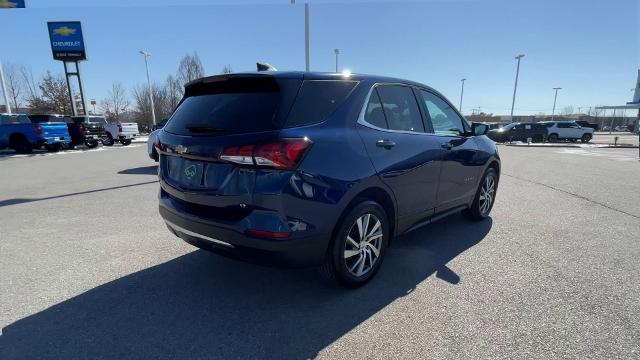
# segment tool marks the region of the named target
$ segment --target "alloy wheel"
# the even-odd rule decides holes
[[[382,223],[378,217],[371,213],[366,213],[359,217],[351,227],[347,235],[344,250],[344,259],[347,270],[356,277],[360,277],[371,271],[378,260],[379,259],[383,242],[383,234]]]
[[[479,200],[479,209],[482,215],[486,215],[489,211],[493,202],[495,194],[495,177],[491,174],[486,176],[481,189]]]

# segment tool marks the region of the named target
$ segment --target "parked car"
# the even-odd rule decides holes
[[[159,156],[155,148],[155,143],[157,139],[157,135],[164,126],[169,119],[163,119],[159,122],[153,126],[154,131],[149,134],[147,142],[148,152],[149,157],[157,162],[159,161]]]
[[[479,220],[487,218],[494,203],[500,171],[500,162],[495,143],[485,136],[487,125],[477,123],[470,125],[447,99],[430,87],[412,81],[367,75],[343,75],[300,72],[229,73],[187,83],[183,100],[159,135],[156,147],[159,154],[159,210],[170,231],[188,243],[221,254],[261,263],[295,266],[321,265],[323,272],[348,287],[362,286],[375,275],[395,237],[443,217],[462,211],[469,219]]]
[[[9,148],[14,150],[18,153],[30,153],[35,148],[42,146],[44,139],[36,134],[36,127],[32,124],[27,115],[21,114],[10,114],[2,113],[0,116],[0,149],[4,149]]]
[[[103,139],[103,145],[108,146],[112,146],[117,140],[124,146],[131,144],[132,140],[139,136],[139,131],[137,123],[106,123],[104,126],[106,133],[106,138]]]
[[[497,142],[501,142],[520,141],[525,142],[529,141],[536,143],[541,143],[545,141],[547,137],[547,129],[545,125],[537,123],[510,123],[498,129],[489,131],[487,135],[489,138]]]
[[[73,142],[73,145],[85,144],[88,148],[94,148],[98,146],[100,141],[106,138],[106,133],[104,127],[107,123],[104,117],[96,116],[88,116],[76,116],[68,118],[67,123]]]
[[[578,120],[574,122],[583,127],[592,128],[595,130],[593,131],[598,131],[599,129],[599,124],[595,123],[589,123],[588,121],[584,120]]]
[[[578,139],[585,143],[589,142],[593,137],[594,129],[582,127],[573,121],[550,121],[546,122],[539,122],[547,127],[548,134],[548,141],[553,143],[559,140],[564,140],[577,141]]]
[[[71,143],[71,137],[69,133],[64,115],[44,114],[35,114],[33,115],[28,115],[31,123],[35,125],[36,135],[40,137],[40,143],[48,152],[56,152],[64,148],[69,148]],[[39,148],[40,146],[34,147]]]

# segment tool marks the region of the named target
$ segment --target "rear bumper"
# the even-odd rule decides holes
[[[56,144],[67,144],[71,142],[71,137],[69,136],[47,136],[45,137],[40,138],[36,141],[41,145]]]
[[[245,234],[247,221],[231,222],[221,222],[200,218],[183,212],[172,205],[171,201],[160,196],[159,212],[171,232],[186,242],[198,247],[227,257],[258,264],[273,266],[296,267],[303,267],[320,265],[324,260],[330,236],[315,235],[311,236],[302,236],[292,232],[291,237],[284,239],[268,239],[251,237]]]

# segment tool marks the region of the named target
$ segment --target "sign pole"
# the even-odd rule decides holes
[[[77,112],[76,107],[73,96],[71,85],[69,79],[70,75],[68,71],[68,66],[66,61],[63,61],[65,74],[66,81],[70,99],[72,111],[72,116],[77,116]]]
[[[4,99],[6,106],[6,112],[9,114],[13,113],[12,112],[11,107],[9,101],[4,79],[4,75],[1,60],[0,62],[0,80],[4,97]]]
[[[84,94],[83,84],[81,79],[79,63],[78,61],[75,62],[76,68],[76,73],[79,85],[80,94],[81,100],[83,107],[83,115],[88,115],[87,111],[87,107],[85,99]]]

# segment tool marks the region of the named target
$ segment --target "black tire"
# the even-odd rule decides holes
[[[558,135],[556,134],[550,134],[547,139],[549,143],[554,143],[558,142]]]
[[[584,143],[588,143],[592,138],[592,134],[588,133],[585,133],[581,138],[581,142]]]
[[[485,172],[479,185],[473,202],[470,208],[463,211],[463,215],[468,219],[474,221],[478,221],[486,219],[489,215],[492,208],[495,202],[495,197],[497,193],[498,183],[499,178],[495,169],[490,167]],[[486,192],[485,186],[488,185],[487,180],[490,176],[492,179],[493,189],[490,193],[490,198],[488,207],[482,202],[487,200],[480,199]]]
[[[573,138],[568,140],[573,143],[577,142],[578,139],[575,139]]]
[[[155,147],[152,152],[152,156],[155,161],[155,162],[159,162],[159,155],[155,149]]]
[[[90,140],[92,141],[87,141],[85,142],[85,146],[88,148],[96,148],[98,145],[98,141],[96,140]]]
[[[67,147],[67,150],[74,150],[76,145],[75,143],[69,143]]]
[[[54,144],[49,144],[45,145],[45,149],[49,152],[57,152],[61,150],[62,146],[60,143],[56,143]]]
[[[378,203],[368,200],[363,200],[353,207],[341,222],[335,232],[335,237],[330,243],[325,262],[320,269],[324,277],[334,279],[343,286],[350,288],[356,288],[365,284],[373,278],[379,269],[384,259],[390,235],[390,224],[386,212]],[[370,220],[365,234],[374,234],[376,238],[364,237],[365,241],[359,241],[359,229],[357,221],[368,215]],[[346,257],[345,252],[353,252],[352,256]],[[381,231],[375,229],[379,220]],[[375,248],[378,252],[378,256],[374,260]],[[364,219],[360,224],[364,226]],[[355,241],[348,241],[348,237]],[[359,276],[357,272],[363,272]],[[365,270],[364,266],[369,266]],[[349,266],[353,267],[350,271]]]
[[[10,139],[10,147],[15,150],[16,153],[21,154],[28,154],[32,152],[33,148],[29,143],[27,139],[23,136],[16,136]]]
[[[127,146],[131,144],[132,142],[132,140],[130,139],[121,139],[120,142],[123,146]]]
[[[544,142],[544,139],[542,135],[534,135],[532,139],[532,142],[535,143],[540,143]]]
[[[103,138],[102,141],[103,145],[106,146],[113,146],[114,144],[114,140],[110,134],[111,133],[107,133],[107,134],[106,138]]]

